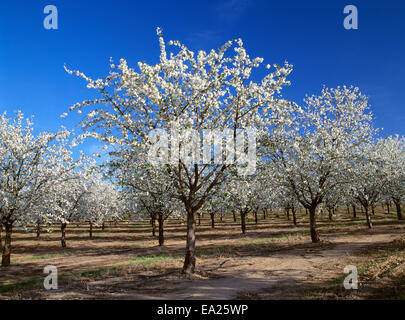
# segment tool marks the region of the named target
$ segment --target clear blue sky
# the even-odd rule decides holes
[[[110,56],[116,61],[124,56],[133,67],[139,59],[153,64],[159,57],[158,43],[155,31],[157,26],[163,27],[166,40],[178,39],[196,50],[216,48],[231,38],[242,37],[250,55],[263,57],[266,63],[282,63],[286,60],[295,66],[291,78],[292,86],[284,90],[283,95],[301,104],[305,94],[319,93],[322,86],[355,85],[370,97],[376,126],[385,128],[382,135],[398,134],[405,135],[405,90],[404,86],[405,68],[405,2],[398,0],[377,1],[367,0],[284,1],[262,0],[147,1],[56,0],[42,1],[31,0],[23,1],[2,0],[0,8],[0,112],[20,109],[27,115],[34,115],[38,130],[55,130],[62,125],[73,129],[78,120],[77,114],[63,119],[59,117],[74,103],[92,95],[83,81],[66,73],[63,68],[65,62],[69,68],[77,69],[94,77],[104,76],[108,72]],[[345,30],[343,26],[343,8],[349,4],[357,5],[359,15],[359,30]],[[44,7],[49,4],[56,5],[59,15],[59,30],[47,30],[43,27]]]

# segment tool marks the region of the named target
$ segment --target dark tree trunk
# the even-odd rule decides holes
[[[241,229],[243,234],[247,233],[246,232],[246,213],[241,211]]]
[[[235,210],[232,210],[233,217],[233,221],[236,222],[237,222]]]
[[[93,237],[93,224],[94,223],[90,222],[89,227],[89,236],[91,240]]]
[[[310,222],[310,229],[311,239],[313,243],[316,243],[320,241],[319,235],[317,231],[316,220],[316,206],[311,206],[313,207],[309,208]]]
[[[353,203],[352,207],[353,211],[353,218],[356,218],[357,217],[356,208],[356,207]]]
[[[266,209],[263,209],[263,220],[266,220]]]
[[[256,209],[254,212],[255,224],[258,224],[258,212]]]
[[[350,208],[351,207],[347,206],[347,214],[350,215]]]
[[[198,224],[200,227],[201,223],[201,215],[202,214],[198,213]]]
[[[370,213],[369,215],[368,205],[364,206],[363,206],[365,210],[366,219],[367,223],[367,225],[371,230],[372,226],[372,223]]]
[[[307,208],[305,208],[305,214],[308,215],[309,213],[309,212]]]
[[[372,213],[373,216],[375,216],[375,206],[373,205],[371,205]]]
[[[187,274],[191,274],[194,273],[196,261],[195,252],[195,241],[196,219],[196,212],[195,212],[191,209],[189,209],[187,213],[187,231],[186,252],[185,259],[183,269],[183,273]]]
[[[332,209],[329,208],[328,211],[328,215],[329,221],[333,221],[333,214]]]
[[[297,222],[296,213],[295,207],[292,207],[291,211],[292,209],[293,221],[294,226],[297,226]]]
[[[398,201],[394,201],[396,208],[398,220],[403,220],[403,218],[401,210],[401,204],[399,199]]]
[[[211,226],[214,230],[215,226],[215,217],[214,213],[210,213],[211,222]]]
[[[101,229],[102,227],[102,231],[106,230],[105,229],[105,222],[103,222],[102,225]]]
[[[388,202],[386,203],[387,209],[387,214],[390,214],[390,203]]]
[[[223,217],[221,213],[220,218],[220,222],[224,221],[223,220]]]
[[[4,250],[2,249],[3,247],[2,240],[2,236],[3,226],[1,222],[0,223],[0,251]]]
[[[66,225],[67,225],[66,223],[62,223],[61,226],[61,244],[62,248],[65,248],[66,246]]]
[[[159,237],[159,246],[162,246],[164,243],[164,223],[163,214],[159,214],[158,219]]]
[[[10,265],[11,247],[12,226],[12,224],[8,222],[6,222],[5,225],[5,233],[6,231],[5,237],[3,250],[2,255],[2,266],[5,267],[9,266]]]
[[[37,224],[36,231],[36,238],[39,239],[40,237],[41,228],[40,224]]]
[[[290,220],[290,209],[288,208],[284,209],[286,210],[287,219]]]
[[[153,237],[155,237],[156,233],[156,217],[154,213],[151,218],[152,234]]]

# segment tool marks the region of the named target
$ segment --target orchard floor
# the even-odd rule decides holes
[[[117,225],[107,225],[105,231],[95,227],[93,239],[88,238],[88,225],[70,226],[67,231],[67,249],[60,248],[59,231],[56,227],[51,233],[42,233],[38,240],[34,233],[17,230],[13,236],[12,266],[0,268],[0,299],[405,299],[405,221],[398,221],[395,214],[385,214],[381,208],[373,218],[374,224],[373,229],[367,229],[363,214],[359,213],[356,220],[341,211],[331,222],[324,216],[319,217],[318,227],[322,241],[312,245],[309,236],[307,216],[299,216],[297,228],[281,213],[277,218],[274,213],[265,220],[261,217],[257,226],[251,218],[248,222],[247,233],[242,236],[239,224],[229,217],[222,222],[217,221],[215,229],[210,228],[210,220],[203,218],[197,232],[197,260],[196,273],[189,278],[181,274],[186,234],[185,225],[178,220],[167,221],[165,233],[166,239],[164,247],[157,246],[157,239],[152,237],[150,227],[147,223],[121,223]],[[58,268],[59,281],[57,290],[46,291],[43,287],[43,268],[48,265],[54,265]],[[343,281],[346,276],[343,271],[346,265],[356,265],[359,276],[359,288],[355,290],[344,290]]]

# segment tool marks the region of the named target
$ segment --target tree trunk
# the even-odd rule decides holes
[[[310,229],[311,239],[313,243],[316,243],[320,241],[319,235],[317,231],[316,220],[316,206],[311,206],[313,207],[309,208],[310,222]]]
[[[210,213],[211,221],[211,226],[213,230],[215,227],[215,217],[214,213]]]
[[[375,216],[375,209],[374,205],[371,205],[372,211],[372,215]]]
[[[198,224],[200,227],[201,223],[201,215],[202,214],[198,213]]]
[[[156,233],[156,218],[154,214],[153,214],[151,218],[152,234],[153,237],[155,237]]]
[[[403,218],[401,210],[401,205],[400,201],[394,201],[396,208],[398,220],[403,220]]]
[[[286,208],[286,211],[287,219],[290,220],[290,209],[288,208]]]
[[[233,221],[236,222],[237,222],[235,210],[232,210],[233,217]]]
[[[36,238],[39,239],[40,238],[40,234],[41,228],[40,224],[38,222],[36,229]]]
[[[10,265],[11,247],[12,226],[12,224],[8,222],[6,222],[5,225],[5,232],[6,232],[3,250],[2,257],[2,266],[5,267],[9,266]]]
[[[308,209],[306,207],[305,209],[306,215],[310,214],[309,213]]]
[[[263,220],[266,220],[266,209],[263,209]]]
[[[387,214],[390,214],[390,203],[388,202],[386,203],[387,209]]]
[[[258,224],[258,213],[256,209],[254,212],[255,224]]]
[[[357,216],[356,211],[356,207],[353,203],[352,207],[353,211],[353,218],[356,218]]]
[[[333,221],[333,216],[332,209],[329,208],[328,211],[328,215],[329,221]]]
[[[67,225],[66,223],[62,223],[61,226],[61,244],[62,248],[65,248],[66,246],[66,236],[65,238],[66,232],[66,225]]]
[[[94,238],[93,237],[93,223],[91,222],[90,221],[89,234],[90,239]]]
[[[347,214],[350,215],[350,208],[351,207],[347,206]]]
[[[246,230],[246,213],[241,211],[241,229],[243,234],[245,234]]]
[[[297,226],[297,222],[296,213],[295,207],[292,207],[291,211],[292,209],[293,221],[294,226]]]
[[[164,243],[164,223],[163,214],[159,214],[158,219],[159,237],[159,246],[162,246]]]
[[[3,246],[2,241],[2,237],[3,225],[0,221],[0,251],[2,251]]]
[[[368,206],[363,206],[365,210],[366,219],[367,221],[367,225],[370,229],[372,228],[372,224],[371,217],[369,213]]]
[[[194,212],[191,208],[187,213],[187,231],[186,252],[185,259],[183,269],[183,273],[187,274],[191,274],[194,273],[196,261],[195,252],[195,241],[196,219],[196,212]]]
[[[102,231],[106,230],[105,229],[105,222],[103,222],[102,225],[101,229],[102,227]]]

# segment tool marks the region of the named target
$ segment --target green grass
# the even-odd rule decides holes
[[[329,283],[334,284],[343,284],[343,283],[345,279],[349,274],[345,274],[343,275],[333,279],[329,280]],[[357,269],[357,272],[358,276],[363,275],[365,273],[366,269],[362,267],[361,267]]]
[[[157,254],[159,255],[144,256],[140,256],[134,257],[125,263],[116,266],[110,267],[98,268],[100,269],[86,271],[73,275],[73,277],[78,279],[85,278],[95,278],[107,275],[115,275],[121,273],[126,267],[136,265],[145,266],[153,264],[159,261],[171,259],[176,259],[177,257],[164,254]]]
[[[29,287],[31,287],[39,285],[42,283],[42,280],[35,279],[31,279],[31,280],[24,281],[10,284],[0,286],[0,293],[5,293],[5,292],[17,290]]]
[[[36,256],[19,258],[15,259],[12,259],[12,262],[31,261],[36,260],[46,259],[55,257],[62,256],[70,255],[72,253],[66,252],[63,252],[59,253],[55,253],[47,254]]]

